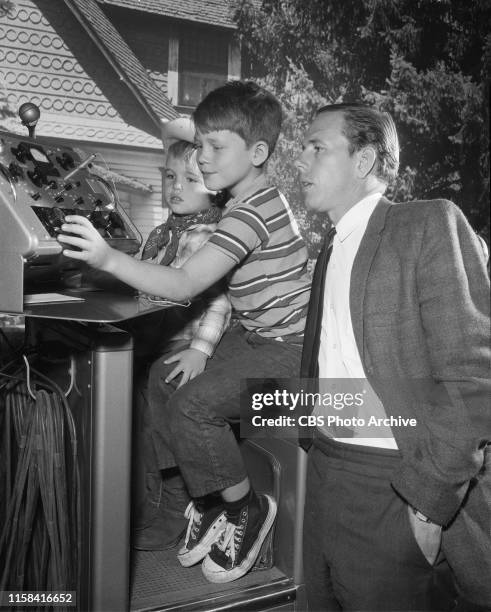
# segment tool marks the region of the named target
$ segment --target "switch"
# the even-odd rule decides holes
[[[66,152],[62,152],[64,153],[60,156],[62,157],[58,156],[56,158],[57,163],[65,170],[67,170],[74,167],[74,161],[72,157]]]
[[[22,169],[17,163],[13,162],[11,162],[8,168],[9,172],[11,176],[15,182],[18,182],[18,178],[23,178],[23,174],[24,174]]]
[[[29,171],[27,172],[28,176],[31,180],[35,186],[40,187],[44,184],[47,184],[47,180],[45,175],[37,169],[33,171],[35,172]]]
[[[25,164],[27,160],[32,158],[31,157],[29,146],[25,143],[20,143],[17,148],[12,148],[11,151],[18,161]]]

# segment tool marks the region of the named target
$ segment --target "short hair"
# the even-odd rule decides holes
[[[252,81],[231,81],[210,92],[198,105],[193,114],[193,118],[197,129],[204,133],[213,131],[228,130],[237,134],[245,141],[248,147],[259,141],[264,141],[268,144],[269,152],[268,156],[272,154],[278,138],[282,122],[282,113],[280,104],[274,95]]]
[[[349,151],[350,155],[368,145],[372,146],[376,152],[375,176],[387,183],[397,176],[399,165],[399,144],[396,127],[390,114],[363,104],[353,103],[341,103],[324,106],[317,110],[316,116],[326,112],[341,112],[343,116],[343,126],[342,131],[349,142]]]
[[[177,140],[170,144],[167,151],[167,158],[171,157],[175,159],[183,160],[195,172],[201,176],[201,175],[197,161],[197,156],[194,143],[183,140]]]

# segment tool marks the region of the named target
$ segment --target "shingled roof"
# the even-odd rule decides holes
[[[143,11],[183,20],[209,24],[224,28],[236,29],[236,25],[232,19],[235,8],[235,0],[97,0],[102,4],[109,4],[136,10]]]
[[[164,92],[155,84],[131,49],[105,15],[95,0],[65,0],[65,3],[101,50],[119,75],[121,79],[125,81],[128,87],[140,104],[158,127],[160,128],[160,119],[172,119],[179,116]]]

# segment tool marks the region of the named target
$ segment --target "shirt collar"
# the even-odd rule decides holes
[[[259,190],[267,188],[271,186],[264,174],[261,174],[246,188],[236,196],[229,200],[226,204],[225,209],[229,210],[241,203],[246,199],[251,196]]]
[[[349,209],[343,216],[336,225],[336,237],[342,242],[354,231],[357,229],[361,229],[365,232],[369,220],[382,194],[380,191],[369,195],[365,197]]]

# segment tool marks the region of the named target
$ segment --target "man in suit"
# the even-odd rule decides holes
[[[311,610],[491,610],[491,453],[489,281],[483,249],[459,208],[444,200],[392,204],[383,195],[400,162],[397,132],[390,115],[362,105],[342,104],[320,108],[306,134],[298,164],[307,209],[328,214],[335,230],[321,252],[315,269],[302,364],[302,377],[316,378],[322,391],[335,381],[338,389],[361,381],[367,402],[349,415],[359,418],[338,429],[319,420],[309,452],[304,532],[304,559],[308,601]],[[321,418],[325,407],[317,405],[314,413]]]

